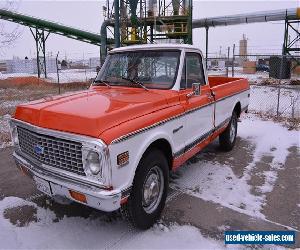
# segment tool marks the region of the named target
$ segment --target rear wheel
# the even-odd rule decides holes
[[[167,161],[163,153],[159,150],[153,149],[146,154],[141,160],[135,175],[132,190],[127,202],[121,206],[121,211],[124,217],[130,221],[135,226],[141,229],[147,229],[153,225],[159,218],[164,207],[166,198],[169,181],[169,170]]]
[[[222,149],[226,151],[230,151],[234,146],[236,141],[237,129],[237,122],[238,118],[237,117],[237,113],[234,111],[233,111],[231,119],[227,127],[224,132],[221,133],[219,137],[219,142]]]

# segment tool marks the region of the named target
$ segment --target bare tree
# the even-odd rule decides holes
[[[4,55],[7,49],[12,46],[17,39],[21,36],[23,29],[19,24],[13,24],[6,21],[0,19],[0,55]],[[12,11],[16,11],[17,10],[19,5],[19,1],[5,0],[7,1],[0,1],[0,8]]]

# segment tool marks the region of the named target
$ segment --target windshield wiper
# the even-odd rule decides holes
[[[149,89],[146,87],[145,87],[143,83],[135,79],[124,77],[120,77],[123,79],[129,81],[138,85],[144,89],[148,91]]]
[[[103,83],[110,88],[111,88],[111,86],[108,81],[99,79],[97,80],[95,80],[94,83]]]

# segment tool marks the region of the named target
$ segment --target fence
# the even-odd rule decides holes
[[[208,75],[212,75],[248,78],[250,85],[250,100],[249,111],[251,112],[263,114],[270,116],[296,119],[300,120],[300,66],[297,66],[296,60],[300,61],[300,57],[296,58],[293,58],[280,55],[235,55],[232,57],[213,57],[207,58],[207,65]]]

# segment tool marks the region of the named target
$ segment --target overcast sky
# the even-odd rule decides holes
[[[23,0],[18,2],[17,11],[23,13],[62,23],[71,26],[99,33],[100,27],[103,20],[102,11],[102,7],[105,1],[57,1],[31,1]],[[213,28],[210,29],[209,40],[209,53],[217,53],[220,49],[225,52],[228,46],[232,46],[234,43],[238,45],[239,40],[244,33],[248,39],[249,49],[249,53],[281,53],[284,31],[284,26],[283,22],[273,22],[269,23],[265,23],[241,25]],[[256,11],[282,9],[300,7],[300,0],[284,0],[278,1],[266,0],[246,1],[242,0],[236,1],[212,1],[194,0],[193,19],[199,18],[252,12]],[[59,51],[61,56],[76,59],[94,57],[99,55],[99,47],[80,42],[54,34],[50,34],[46,46],[47,53],[55,55]],[[12,47],[6,49],[0,59],[9,58],[16,56],[23,58],[26,56],[31,57],[35,56],[35,44],[28,27],[19,27],[23,34]],[[193,32],[194,44],[205,51],[205,34],[204,29],[198,29]],[[4,24],[6,30],[13,30],[17,25],[6,21],[0,21]],[[0,0],[0,7],[3,7],[5,0]]]

